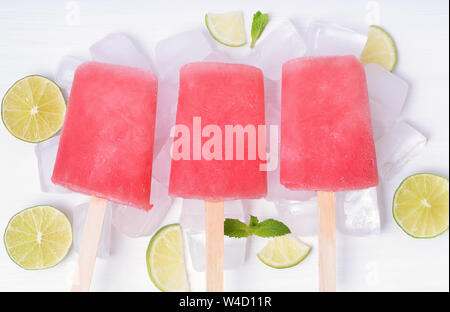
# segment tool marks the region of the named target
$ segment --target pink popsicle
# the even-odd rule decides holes
[[[108,200],[121,203],[145,210],[150,210],[150,195],[157,88],[157,78],[153,73],[135,68],[92,62],[88,62],[79,66],[75,74],[64,125],[52,178],[53,182],[75,191],[92,196],[84,228],[78,260],[78,270],[72,287],[72,291],[89,291],[102,226]]]
[[[363,67],[357,59],[351,56],[343,57],[323,57],[294,59],[283,66],[282,97],[282,129],[280,175],[281,183],[290,189],[305,190],[337,191],[369,188],[378,184],[377,167],[365,74]]]
[[[335,229],[334,192],[339,191],[369,188],[378,185],[377,164],[371,123],[369,101],[364,68],[354,56],[342,56],[338,57],[310,57],[291,60],[283,65],[282,88],[282,107],[280,181],[287,188],[297,190],[319,190],[319,265],[320,271],[319,283],[321,291],[334,291],[336,286],[335,241],[334,235]]]
[[[246,134],[246,139],[238,140],[238,136],[232,135],[231,146],[227,144],[226,134],[229,127],[252,127],[257,134],[259,125],[265,125],[264,86],[262,71],[252,66],[234,64],[216,63],[194,63],[183,66],[180,73],[180,88],[176,124],[187,128],[192,137],[190,144],[189,159],[172,160],[169,194],[186,198],[205,199],[206,233],[206,275],[208,291],[222,291],[223,268],[224,224],[223,201],[246,198],[260,198],[267,194],[267,181],[266,172],[260,170],[261,159],[249,157],[250,134]],[[213,148],[218,148],[217,158],[207,160],[202,153],[200,160],[195,154],[197,148],[206,146],[212,138],[209,132],[202,138],[200,129],[200,140],[195,141],[199,131],[195,125],[194,118],[199,118],[204,131],[210,126],[221,131],[221,142]],[[237,151],[240,145],[246,156],[239,159]],[[233,157],[228,161],[226,155],[231,151]]]
[[[229,200],[247,198],[259,198],[264,197],[267,191],[266,172],[258,170],[261,162],[257,157],[253,160],[247,158],[248,144],[247,138],[243,146],[246,153],[243,160],[226,160],[226,151],[225,138],[226,126],[254,126],[257,133],[257,125],[265,125],[264,89],[263,76],[261,70],[247,65],[216,63],[191,63],[182,67],[180,74],[180,88],[176,124],[186,126],[194,137],[193,117],[200,117],[203,129],[209,125],[215,125],[219,127],[223,135],[222,140],[222,159],[205,160],[203,156],[201,160],[194,160],[195,145],[191,141],[190,160],[172,160],[169,192],[173,195],[185,198],[194,198],[206,200]],[[202,147],[211,137],[203,137],[201,143]],[[233,151],[236,156],[236,140],[234,140]]]
[[[151,73],[140,69],[101,63],[89,62],[81,65],[76,71],[57,157],[52,178],[53,182],[77,192],[99,197],[147,210],[151,209],[150,197],[157,86],[157,78]]]

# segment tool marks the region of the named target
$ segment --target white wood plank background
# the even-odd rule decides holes
[[[93,42],[114,31],[126,32],[138,40],[142,47],[151,53],[152,45],[162,38],[180,31],[202,25],[204,12],[243,10],[248,18],[257,10],[268,11],[272,16],[296,18],[304,28],[313,19],[329,20],[364,30],[366,23],[377,22],[389,30],[396,40],[399,51],[399,62],[396,73],[409,82],[411,88],[404,114],[405,119],[427,135],[429,143],[425,151],[385,185],[384,207],[382,213],[383,228],[380,236],[363,238],[338,235],[338,289],[344,291],[449,291],[449,240],[448,233],[434,240],[415,240],[403,234],[391,217],[390,204],[395,188],[405,176],[419,172],[434,172],[448,177],[449,155],[449,4],[447,0],[422,1],[418,0],[376,1],[354,0],[341,1],[273,0],[244,1],[240,0],[215,1],[207,0],[137,0],[133,1],[105,0],[88,1],[32,0],[10,1],[0,0],[0,94],[3,95],[13,82],[26,75],[39,74],[53,77],[59,61],[64,54],[82,55]],[[16,140],[0,125],[0,234],[4,231],[10,217],[21,209],[38,204],[49,203],[66,210],[83,200],[83,196],[69,196],[40,193],[37,166],[33,146]],[[260,263],[255,254],[265,244],[260,240],[252,240],[248,258],[243,267],[225,273],[225,291],[314,291],[317,287],[317,256],[315,252],[299,267],[282,271],[273,270]],[[157,291],[148,278],[145,262],[145,251],[150,238],[130,239],[113,230],[112,255],[108,260],[98,260],[92,289],[98,291]],[[65,261],[53,269],[36,272],[24,271],[12,263],[1,245],[0,250],[0,291],[65,291],[69,289],[71,272],[76,255],[73,250]],[[191,274],[193,290],[202,290],[203,280],[202,274]],[[177,218],[177,206],[165,222],[174,222]],[[314,237],[304,239],[316,246]]]

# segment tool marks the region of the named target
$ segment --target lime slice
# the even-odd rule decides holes
[[[378,64],[387,70],[392,71],[395,67],[397,63],[397,52],[395,44],[391,36],[383,29],[377,26],[371,25],[368,34],[368,39],[362,53],[360,57],[361,62],[364,64],[374,63]]]
[[[181,228],[179,224],[173,224],[161,228],[152,238],[148,247],[146,256],[148,272],[155,286],[162,291],[167,292],[176,292],[189,291],[189,287],[184,258],[183,238]]]
[[[4,241],[7,252],[10,257],[16,264],[25,269],[30,270],[38,270],[53,267],[63,260],[68,253],[72,244],[72,227],[66,215],[56,208],[49,206],[36,206],[22,211],[12,217],[7,226],[4,237]]]
[[[283,236],[271,238],[264,248],[257,255],[260,260],[265,264],[273,268],[281,269],[286,268],[294,267],[305,259],[309,253],[311,249],[311,247],[305,244],[297,238],[292,236],[287,236]]]
[[[210,33],[215,40],[227,46],[234,47],[239,47],[245,45],[247,42],[243,16],[242,12],[233,12],[229,13],[217,14],[208,13],[205,17],[206,25]]]
[[[66,107],[65,99],[59,87],[52,81],[44,77],[35,75],[26,77],[16,82],[7,92],[3,98],[1,112],[3,121],[6,127],[12,135],[24,141],[32,143],[36,143],[44,141],[55,135],[61,128],[63,124]]]
[[[409,235],[415,238],[432,238],[440,235],[449,229],[449,184],[448,179],[432,174],[423,173],[410,176],[404,180],[396,191],[393,202],[393,212],[394,218],[400,227]]]

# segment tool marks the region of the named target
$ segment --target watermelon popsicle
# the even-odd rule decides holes
[[[334,291],[336,286],[335,240],[334,236],[335,230],[334,192],[368,188],[378,185],[378,177],[367,87],[364,69],[360,62],[353,56],[341,56],[337,57],[310,57],[295,59],[285,63],[283,67],[282,88],[281,154],[280,167],[280,183],[291,190],[318,190],[319,206],[319,285],[321,291]]]
[[[157,78],[151,72],[129,67],[93,62],[81,64],[76,71],[71,92],[66,116],[52,178],[53,182],[69,189],[92,196],[83,234],[79,256],[79,278],[74,280],[73,291],[87,291],[89,288],[105,211],[109,200],[146,210],[151,209],[150,196],[157,89]]]
[[[258,133],[258,126],[265,126],[264,87],[263,76],[260,69],[247,65],[218,63],[190,63],[182,67],[180,73],[180,85],[169,189],[169,194],[185,198],[205,200],[206,232],[206,270],[208,291],[222,291],[223,253],[223,201],[247,198],[261,198],[267,194],[267,181],[266,172],[260,170],[261,156],[251,157],[249,152],[258,145],[254,141]],[[189,133],[192,138],[184,148],[184,156],[176,155],[181,149],[177,142],[182,142],[183,134]],[[263,148],[265,154],[265,134],[259,141],[264,141]],[[239,136],[239,130],[249,131]],[[246,155],[239,155],[240,151]]]

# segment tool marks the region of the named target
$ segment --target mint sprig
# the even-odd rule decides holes
[[[224,226],[224,234],[230,237],[240,238],[247,237],[251,235],[251,232],[249,231],[249,227],[244,223],[239,220],[235,219],[225,219]]]
[[[259,11],[258,12],[254,14],[253,19],[251,32],[252,40],[251,44],[251,48],[254,48],[256,42],[259,38],[263,32],[269,21],[269,17],[268,13],[264,14]]]
[[[283,223],[279,221],[273,219],[269,219],[259,222],[258,217],[251,216],[250,221],[248,225],[236,219],[226,219],[224,223],[224,232],[226,236],[237,238],[241,238],[248,237],[254,235],[266,238],[271,237],[282,236],[291,233],[290,229]]]

